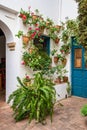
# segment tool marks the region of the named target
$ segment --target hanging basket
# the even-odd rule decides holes
[[[27,45],[29,41],[29,37],[27,36],[22,36],[23,44],[26,45]]]

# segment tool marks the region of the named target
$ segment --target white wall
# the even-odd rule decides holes
[[[50,17],[55,21],[59,23],[62,19],[64,22],[65,18],[65,17],[74,18],[77,16],[77,5],[75,1],[76,0],[54,0],[56,1],[52,0],[42,0],[44,1],[39,0],[35,1],[37,0],[14,0],[15,1],[9,0],[2,0],[4,1],[0,1],[0,4],[3,5],[4,5],[10,8],[15,10],[20,11],[20,8],[26,9],[27,10],[29,6],[31,6],[31,10],[39,9],[42,14],[46,17]]]
[[[17,16],[17,11],[20,11],[21,8],[25,9],[23,10],[28,10],[28,6],[31,6],[31,10],[39,9],[39,10],[44,17],[48,17],[47,16],[51,18],[57,23],[57,22],[59,23],[61,19],[64,20],[65,20],[65,17],[75,18],[77,14],[77,6],[74,0],[58,0],[60,1],[56,0],[55,1],[51,0],[43,0],[45,1],[37,0],[23,0],[25,1],[19,0],[13,0],[15,1],[9,0],[2,0],[4,1],[0,1],[0,8],[3,5],[13,10],[13,13],[9,12],[12,11],[8,9],[6,10],[4,6],[4,9],[1,8],[0,13],[0,28],[3,30],[6,37],[6,99],[7,101],[8,97],[12,92],[12,91],[16,89],[17,83],[16,77],[21,75],[21,77],[23,77],[25,73],[25,68],[21,65],[22,46],[21,39],[16,38],[15,35],[18,31],[18,30],[23,28],[25,31],[25,28]],[[15,51],[9,51],[7,44],[9,42],[16,42],[16,46]],[[70,71],[70,64],[69,62],[67,67]],[[26,71],[29,72],[31,74],[32,71],[31,70]],[[61,6],[61,1],[62,2],[62,6],[61,8],[57,8]],[[26,69],[27,70],[27,67]]]
[[[78,15],[78,7],[76,2],[74,1],[76,0],[62,0],[62,6],[61,17],[61,21],[65,21],[66,16],[67,17],[71,19],[75,19]]]

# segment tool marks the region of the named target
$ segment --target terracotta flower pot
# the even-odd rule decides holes
[[[68,77],[66,76],[63,77],[63,82],[68,82]]]
[[[57,84],[63,83],[62,82],[60,77],[59,77],[55,79],[57,80],[53,81]]]
[[[61,39],[57,38],[53,41],[57,44],[58,44],[60,40]]]
[[[65,66],[67,62],[67,59],[66,58],[62,60],[62,64]]]
[[[55,25],[55,27],[57,30],[57,32],[60,32],[61,26],[59,25]]]
[[[58,59],[60,59],[56,56],[54,56],[54,63],[58,63]]]
[[[32,15],[32,19],[34,20],[38,19],[39,16],[37,15]]]
[[[23,36],[22,38],[24,46],[25,45],[27,45],[29,41],[29,37],[27,36]]]

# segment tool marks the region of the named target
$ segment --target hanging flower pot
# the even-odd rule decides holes
[[[37,15],[32,15],[32,20],[37,20],[39,16]]]
[[[54,63],[58,63],[59,58],[56,56],[54,56]]]
[[[44,28],[40,28],[39,33],[40,35],[44,34]]]
[[[53,81],[57,84],[58,84],[62,83],[61,78],[62,77],[57,77],[55,81]]]
[[[58,37],[53,41],[57,44],[58,44],[60,40]]]
[[[58,25],[55,25],[55,29],[56,28],[58,33],[59,33],[62,26]]]
[[[27,45],[29,41],[29,37],[27,36],[22,36],[23,44],[26,45]]]
[[[31,54],[36,51],[37,51],[36,48],[30,47],[29,50],[30,55]]]
[[[63,82],[68,82],[68,77],[66,76],[63,77]]]
[[[61,60],[63,65],[65,66],[67,62],[67,59],[65,58]]]

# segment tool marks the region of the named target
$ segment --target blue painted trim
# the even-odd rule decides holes
[[[45,39],[46,45],[46,51],[49,56],[50,54],[50,37],[49,37],[45,35],[41,35],[41,37]]]

